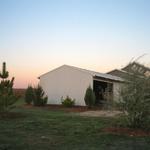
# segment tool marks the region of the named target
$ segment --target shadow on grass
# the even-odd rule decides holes
[[[0,112],[0,120],[11,119],[18,119],[26,117],[25,114],[18,112]]]

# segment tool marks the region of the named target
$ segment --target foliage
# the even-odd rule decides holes
[[[0,86],[0,112],[6,112],[10,110],[10,109],[14,107],[14,103],[17,101],[17,97],[15,95],[13,91],[14,77],[10,80],[6,79],[9,77],[9,73],[10,72],[6,71],[6,64],[4,61],[2,68],[2,72],[0,72],[0,79],[1,77]]]
[[[62,105],[64,105],[66,107],[71,107],[75,105],[75,99],[72,100],[68,95],[64,100],[62,96],[62,100],[61,98]]]
[[[95,102],[95,95],[91,87],[92,86],[89,86],[86,91],[84,99],[87,106],[90,108],[93,106],[94,106]]]
[[[136,72],[131,75],[129,75],[126,77],[127,81],[122,90],[121,91],[121,97],[120,101],[121,107],[127,115],[126,116],[128,123],[131,127],[136,127],[134,128],[141,127],[145,127],[150,124],[150,77],[140,76],[139,76]]]
[[[36,85],[38,86],[34,88],[34,92],[33,103],[35,106],[43,106],[47,104],[47,101],[48,97],[44,95],[46,94],[45,93],[40,85]]]
[[[26,88],[25,97],[25,101],[27,104],[31,104],[35,97],[34,90],[32,87],[32,86],[29,85],[27,89]]]
[[[0,72],[0,78],[5,79],[7,79],[9,77],[9,73],[10,72],[6,71],[6,63],[4,62],[3,61],[2,72]]]

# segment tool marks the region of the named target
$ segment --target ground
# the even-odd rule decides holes
[[[92,111],[94,110],[91,111],[87,110],[89,111],[81,112],[80,115],[83,116],[97,117],[114,117],[122,114],[122,112],[121,111],[111,110],[102,110]]]
[[[78,112],[65,111],[61,109],[45,109],[37,107],[36,108],[32,107],[19,107],[13,110],[13,116],[15,117],[10,117],[0,118],[0,150],[61,150],[108,150],[146,150],[150,149],[150,136],[144,136],[140,137],[125,135],[116,135],[108,132],[104,132],[104,130],[113,126],[117,122],[121,120],[119,118],[109,117],[85,117],[78,115]]]

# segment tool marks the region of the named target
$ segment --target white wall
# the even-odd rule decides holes
[[[93,86],[93,80],[92,75],[86,73],[68,66],[63,65],[65,66],[63,66],[48,73],[40,77],[40,84],[47,95],[48,97],[48,104],[61,104],[61,96],[66,97],[67,95],[71,97],[76,99],[75,104],[78,105],[85,105],[84,98],[85,93],[88,86],[91,85],[92,88]]]

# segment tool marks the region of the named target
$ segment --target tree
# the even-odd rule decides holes
[[[38,86],[34,88],[34,94],[35,96],[33,100],[33,104],[36,106],[44,106],[47,102],[48,97],[44,95],[46,94],[45,93],[40,85],[38,85]]]
[[[95,95],[91,87],[92,86],[89,86],[86,91],[84,99],[87,106],[90,108],[95,105]]]
[[[121,96],[120,103],[122,108],[127,115],[126,116],[127,121],[129,126],[137,128],[138,127],[144,127],[148,124],[150,124],[150,77],[142,76],[137,73],[137,72],[133,72],[135,73],[129,74],[126,78],[126,82],[124,86],[121,91]]]
[[[32,87],[32,86],[29,85],[27,89],[26,88],[25,97],[25,101],[27,104],[31,104],[35,97],[34,90]]]
[[[0,79],[1,77],[0,86],[0,112],[6,112],[10,110],[10,109],[14,107],[14,104],[17,100],[16,96],[14,95],[13,91],[14,77],[10,80],[6,79],[9,77],[9,73],[10,72],[6,71],[6,63],[4,62],[2,66],[2,72],[0,72]]]

